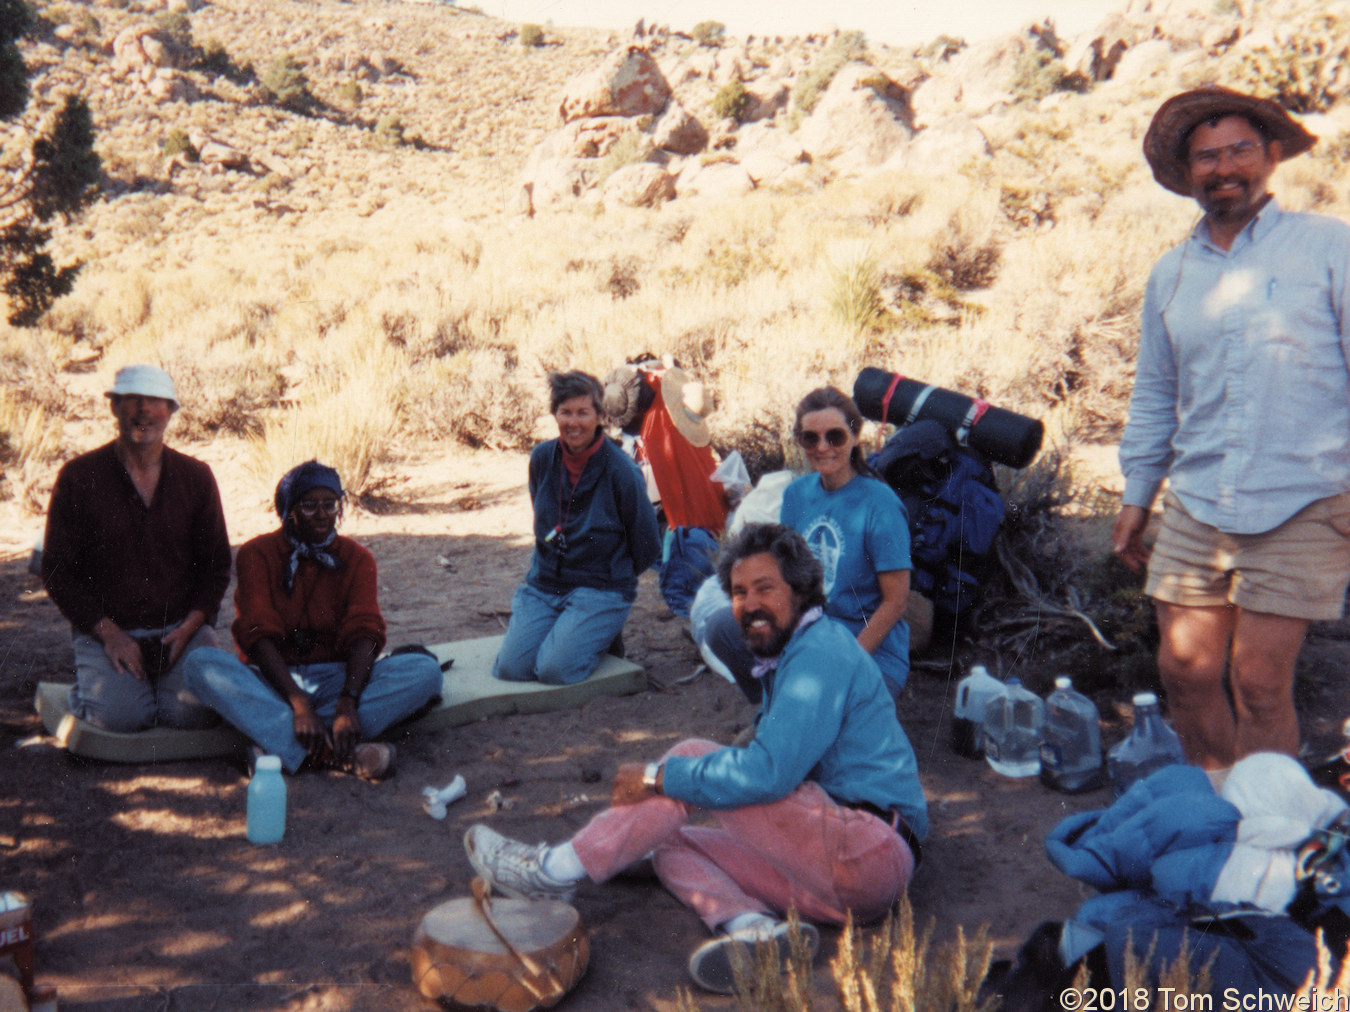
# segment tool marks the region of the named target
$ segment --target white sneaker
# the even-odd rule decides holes
[[[778,922],[742,929],[708,941],[694,951],[689,960],[689,972],[699,986],[714,993],[731,994],[735,991],[734,953],[739,950],[747,967],[754,967],[756,947],[761,944],[772,944],[776,946],[780,974],[785,971],[791,952],[789,925],[785,922]],[[813,960],[819,948],[819,930],[813,925],[802,921],[799,927],[801,936],[806,943]]]
[[[504,894],[515,898],[539,900],[549,899],[570,901],[575,894],[576,883],[557,880],[543,870],[542,860],[547,848],[545,844],[529,845],[505,837],[482,824],[469,827],[464,837],[464,845],[469,861],[476,872]]]

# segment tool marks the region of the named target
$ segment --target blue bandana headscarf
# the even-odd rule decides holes
[[[292,590],[296,573],[302,560],[309,559],[326,568],[335,570],[343,568],[340,559],[325,550],[337,538],[335,528],[321,544],[310,544],[301,540],[296,536],[291,515],[295,505],[304,494],[316,488],[330,489],[341,499],[344,495],[338,471],[312,459],[293,468],[284,475],[277,486],[274,499],[275,508],[282,521],[282,532],[293,549],[288,565],[283,575],[283,587],[289,595]]]

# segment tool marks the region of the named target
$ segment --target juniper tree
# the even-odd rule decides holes
[[[30,130],[4,128],[11,138],[0,152],[0,289],[8,305],[8,321],[15,326],[32,326],[53,301],[71,290],[79,264],[57,266],[47,249],[52,233],[47,224],[57,218],[67,221],[97,197],[101,161],[93,150],[93,130],[89,108],[83,99],[69,94],[40,127]],[[35,23],[24,0],[0,0],[0,121],[19,119],[29,102],[28,72],[16,43]]]

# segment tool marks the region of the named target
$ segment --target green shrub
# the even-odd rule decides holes
[[[718,119],[732,118],[738,123],[742,122],[750,104],[751,98],[743,83],[737,79],[729,82],[718,91],[712,102],[712,110]]]
[[[522,48],[535,48],[543,46],[545,42],[544,32],[541,26],[537,24],[521,24],[519,31],[519,40]]]
[[[939,244],[933,251],[926,265],[927,269],[956,291],[986,288],[995,280],[1001,260],[1001,248],[992,241],[981,243],[966,243],[958,240]]]
[[[380,118],[375,127],[375,135],[380,142],[391,147],[401,146],[406,142],[404,125],[399,118],[390,113]]]
[[[647,160],[653,150],[649,139],[644,135],[634,131],[621,136],[601,159],[596,171],[596,186],[601,185],[617,170],[631,164],[636,164]]]
[[[34,28],[39,29],[43,27],[56,27],[68,23],[71,18],[71,11],[63,4],[52,4],[41,8],[36,12],[34,20]]]
[[[364,97],[363,90],[358,82],[354,80],[347,80],[339,87],[338,94],[340,100],[346,104],[354,106],[360,103]]]
[[[1236,84],[1244,89],[1275,98],[1281,105],[1295,113],[1324,113],[1350,90],[1344,71],[1345,64],[1350,60],[1350,44],[1346,40],[1344,28],[1335,16],[1321,15],[1310,25],[1291,32],[1272,46],[1264,46],[1243,53]]]
[[[791,108],[789,112],[789,128],[795,128],[806,115],[811,113],[839,70],[848,62],[867,59],[867,47],[864,33],[849,31],[840,34],[794,82],[792,89]]]
[[[1069,72],[1061,59],[1048,49],[1038,47],[1027,50],[1020,54],[1015,64],[1011,90],[1018,100],[1037,102],[1056,91],[1085,92],[1087,83],[1081,75]]]
[[[713,20],[705,20],[695,25],[690,34],[692,39],[700,46],[717,47],[722,45],[726,29],[723,23]]]
[[[87,35],[96,36],[102,31],[102,25],[95,15],[86,8],[82,8],[74,17],[73,22],[80,31]]]
[[[153,23],[159,34],[165,38],[178,53],[187,54],[193,50],[191,22],[186,13],[163,11],[154,16]]]
[[[208,38],[197,51],[196,67],[204,71],[240,83],[245,83],[253,79],[254,71],[250,65],[236,65],[222,42],[218,38]]]
[[[945,62],[965,48],[967,44],[964,39],[944,34],[939,36],[920,50],[920,56],[926,59],[938,62]]]
[[[189,161],[198,161],[199,153],[185,130],[176,127],[169,130],[162,143],[162,152],[167,158],[172,158],[181,154]]]
[[[299,113],[308,113],[316,104],[316,100],[309,89],[309,82],[300,63],[288,54],[274,60],[264,72],[260,82],[272,103]]]

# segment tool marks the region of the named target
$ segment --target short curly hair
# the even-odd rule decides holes
[[[587,373],[580,371],[549,373],[548,379],[550,390],[550,414],[556,414],[561,404],[566,401],[581,396],[590,396],[597,414],[603,414],[603,388],[598,379]]]
[[[717,572],[720,584],[728,595],[731,591],[731,570],[737,562],[756,554],[771,554],[777,561],[781,575],[798,599],[803,610],[818,606],[824,606],[826,599],[823,587],[823,567],[811,550],[802,535],[792,528],[781,523],[747,525],[724,545],[718,559]]]

